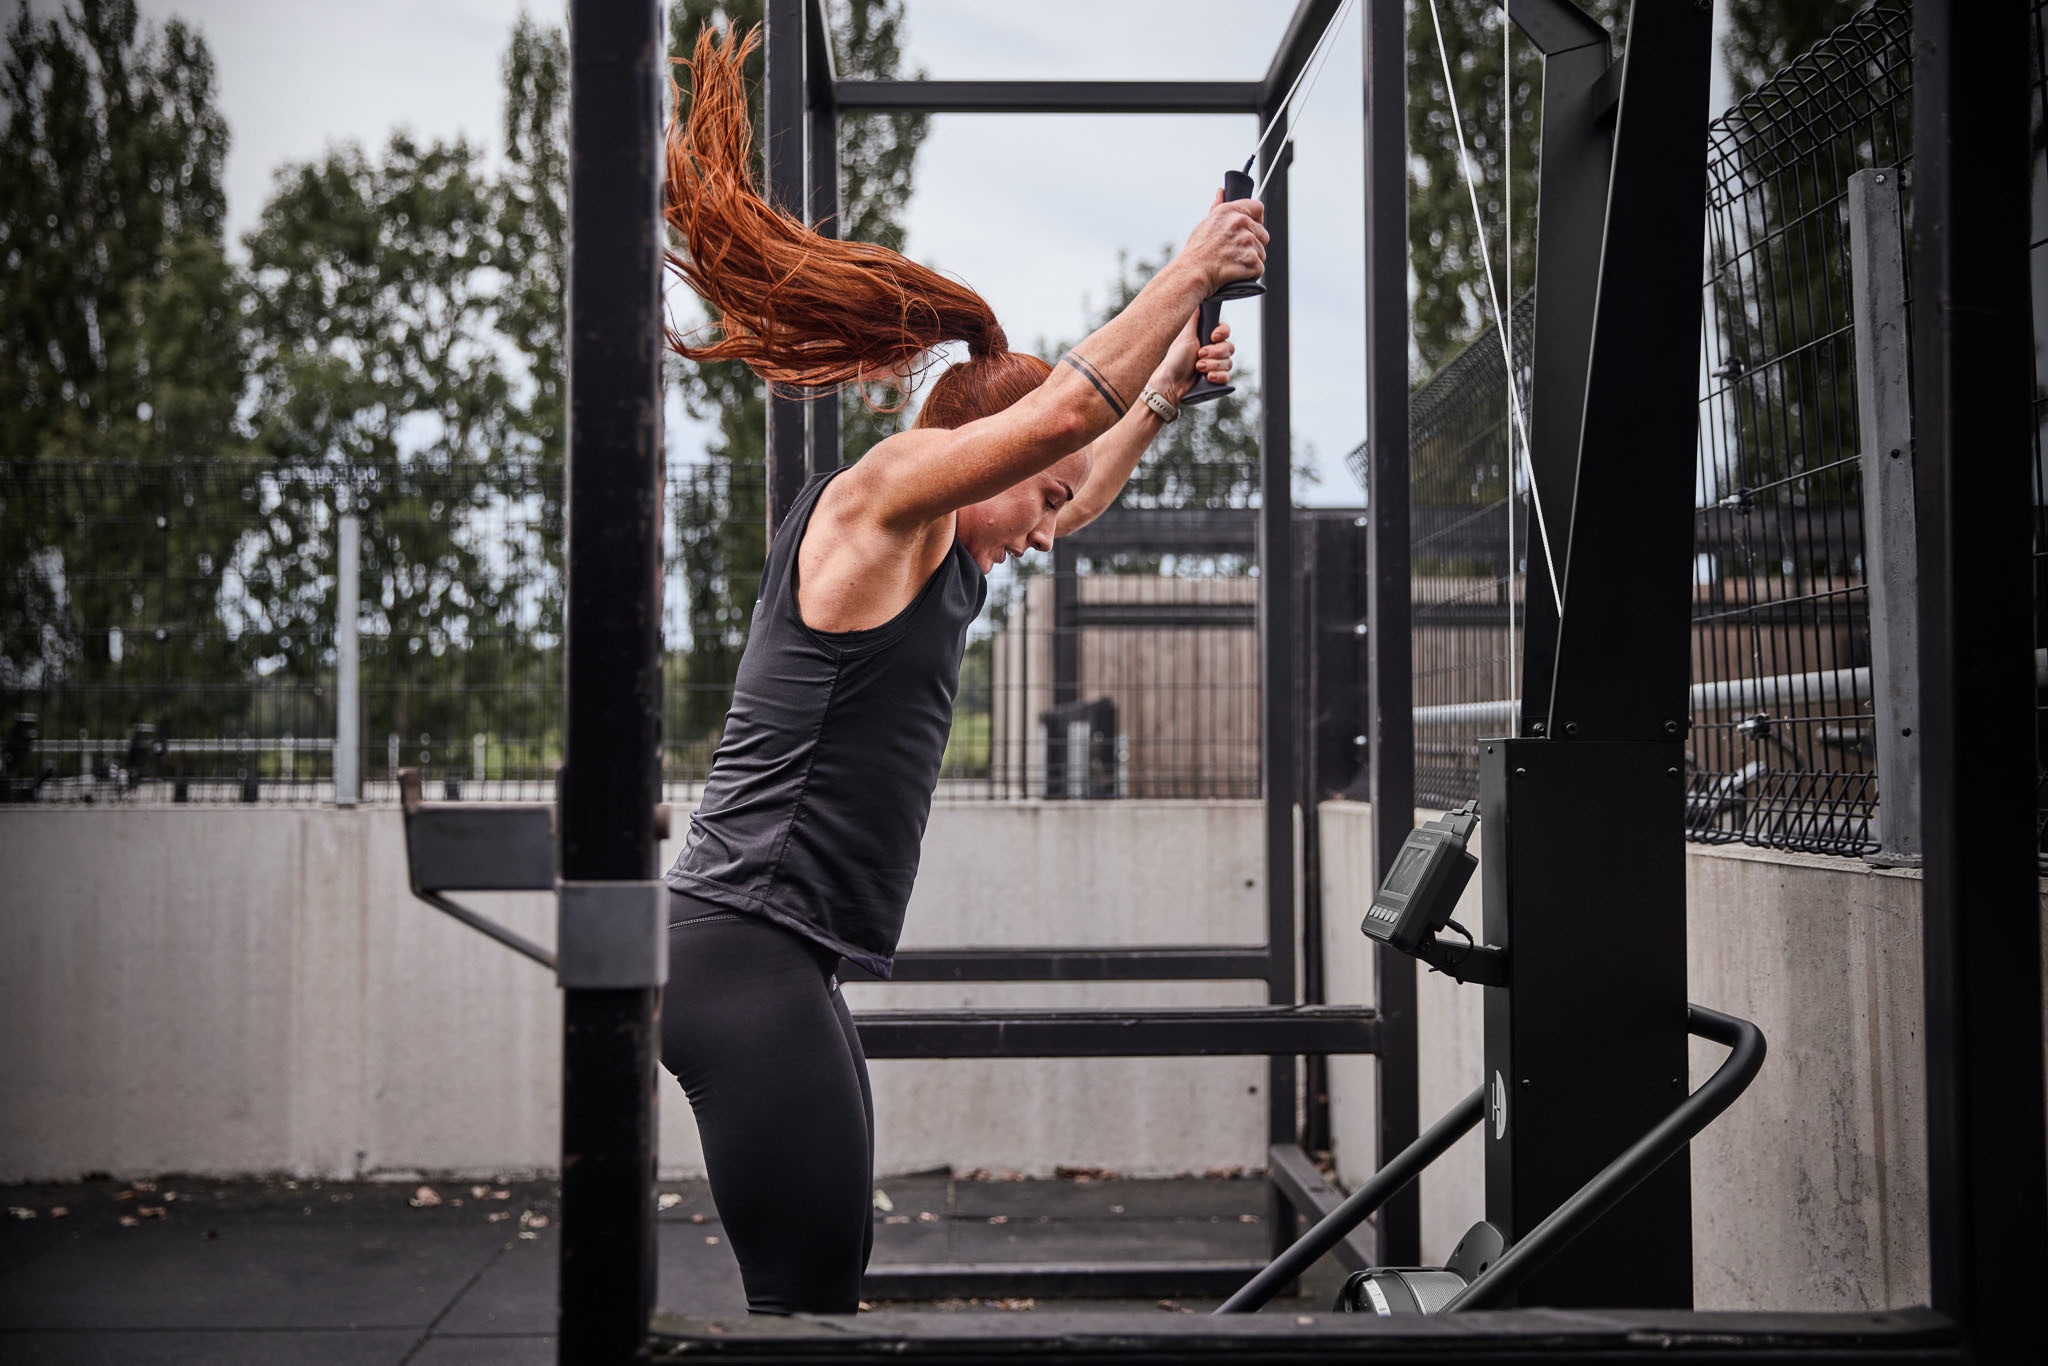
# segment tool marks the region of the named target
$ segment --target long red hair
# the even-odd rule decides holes
[[[1051,368],[1036,357],[1010,351],[1006,336],[986,302],[970,288],[881,246],[826,238],[764,200],[753,175],[753,135],[743,66],[760,42],[758,29],[700,32],[692,58],[680,61],[692,74],[688,119],[671,121],[667,137],[664,216],[671,233],[665,263],[709,304],[716,322],[687,335],[667,328],[669,347],[694,361],[742,361],[776,391],[809,398],[854,385],[893,384],[907,390],[931,363],[934,349],[950,341],[966,342],[970,359],[949,369],[933,387],[916,425],[949,428],[1007,407],[1042,382]]]

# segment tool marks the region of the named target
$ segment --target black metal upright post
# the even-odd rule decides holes
[[[661,562],[661,287],[660,146],[664,38],[659,0],[574,0],[570,7],[571,103],[565,737],[559,813],[560,875],[565,884],[651,883],[656,874],[661,692],[658,590]],[[655,1089],[658,991],[652,987],[598,988],[564,985],[562,1204],[558,1360],[583,1366],[629,1362],[642,1352],[654,1295]]]
[[[1506,738],[1481,744],[1485,941],[1508,951],[1513,987],[1485,990],[1487,1216],[1513,1244],[1686,1098],[1687,1038],[1683,739],[1688,687],[1699,288],[1712,12],[1691,5],[1659,4],[1632,8],[1584,371],[1578,439],[1571,506],[1548,508],[1564,588],[1544,738]],[[1520,1288],[1522,1302],[1562,1307],[1690,1307],[1692,1294],[1689,1167],[1681,1153]],[[1564,287],[1558,309],[1583,300]]]
[[[770,205],[802,218],[806,209],[805,0],[765,0],[763,184]],[[766,403],[766,438],[767,526],[771,540],[805,483],[807,458],[806,402],[770,393]]]
[[[1558,625],[1550,558],[1561,574],[1578,463],[1586,378],[1611,165],[1615,90],[1605,80],[1612,61],[1608,31],[1569,0],[1509,0],[1510,15],[1544,56],[1535,287],[1536,302],[1526,414],[1529,464],[1535,486],[1523,553],[1527,560],[1522,642],[1520,735],[1546,734]]]
[[[1287,187],[1292,143],[1260,149],[1264,178],[1265,225],[1270,235],[1261,302],[1262,411],[1259,540],[1259,642],[1261,654],[1261,754],[1266,882],[1269,1004],[1295,1004],[1297,946],[1295,832],[1296,779],[1294,650],[1294,580],[1289,347]],[[1269,1057],[1268,1097],[1270,1145],[1293,1145],[1299,1142],[1298,1102],[1299,1068],[1295,1055]],[[1278,1217],[1283,1208],[1276,1198],[1269,1226],[1276,1256],[1294,1238],[1293,1220]]]
[[[805,0],[805,70],[809,140],[807,170],[809,220],[821,237],[840,237],[839,130],[835,71],[823,0]],[[839,399],[823,398],[810,403],[807,473],[812,475],[838,468],[843,461]]]
[[[2029,6],[1918,0],[1914,7],[1913,309],[1915,473],[1919,507],[1919,593],[1930,1259],[1933,1305],[1960,1321],[1974,1361],[2022,1360],[2040,1348],[2039,1288],[2048,1278],[2044,1174],[2039,901],[2035,861],[2035,796],[2031,477],[2028,168]]]
[[[1410,532],[1408,397],[1408,258],[1406,46],[1404,5],[1369,2],[1361,6],[1364,52],[1365,373],[1368,488],[1368,777],[1377,879],[1384,880],[1396,851],[1413,827],[1414,779],[1410,615]],[[1375,950],[1376,1005],[1382,1022],[1377,1104],[1380,1160],[1405,1149],[1419,1133],[1415,963],[1410,957],[1379,948]],[[1412,1185],[1389,1200],[1379,1215],[1379,1254],[1385,1265],[1416,1265],[1420,1259],[1419,1191]]]

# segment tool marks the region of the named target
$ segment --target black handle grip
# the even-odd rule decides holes
[[[1234,386],[1216,383],[1202,373],[1191,388],[1184,393],[1180,401],[1181,407],[1208,402],[1234,392]],[[1197,330],[1199,344],[1208,344],[1220,319],[1221,297],[1212,297],[1201,304],[1198,313]]]
[[[1251,198],[1255,184],[1249,174],[1233,169],[1225,171],[1223,185],[1224,202],[1230,202]],[[1225,284],[1211,297],[1215,300],[1227,300],[1257,296],[1264,293],[1264,286],[1260,277]],[[1203,333],[1202,339],[1205,344],[1214,325],[1212,320]]]

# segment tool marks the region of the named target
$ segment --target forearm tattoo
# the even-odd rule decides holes
[[[1062,362],[1070,366],[1083,375],[1120,419],[1128,412],[1128,404],[1121,394],[1095,366],[1076,352],[1070,351],[1062,356]]]

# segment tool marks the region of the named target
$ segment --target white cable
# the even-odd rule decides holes
[[[1342,25],[1354,0],[1344,0],[1310,52],[1286,93],[1276,106],[1272,117],[1258,135],[1254,150],[1254,159],[1265,146],[1267,138],[1286,115],[1296,90],[1300,88],[1305,77],[1309,77],[1312,69],[1317,74],[1308,82],[1308,89],[1303,92],[1302,101],[1304,108],[1319,76],[1322,64],[1327,61],[1326,47]],[[1281,159],[1277,150],[1254,185],[1251,197],[1258,198],[1273,167],[1278,165]]]
[[[1500,339],[1514,425],[1519,432],[1525,465],[1530,444],[1513,361],[1507,321],[1494,288],[1489,250],[1487,245],[1454,83],[1442,34],[1436,0],[1428,1],[1458,142],[1460,167],[1472,207],[1475,238],[1478,243],[1486,285]],[[1557,616],[1561,622],[1563,611],[1560,585],[1545,516],[1533,469],[1529,469],[1532,503],[1535,511]]]

